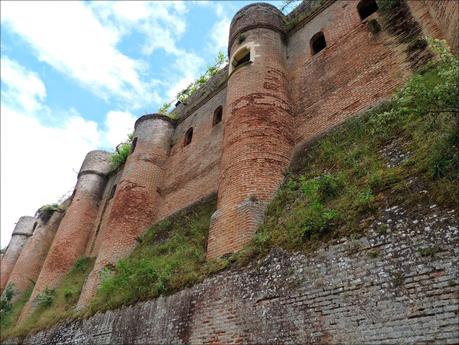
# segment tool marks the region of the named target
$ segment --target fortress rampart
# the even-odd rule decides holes
[[[36,220],[34,217],[22,216],[18,221],[13,232],[12,237],[5,253],[2,258],[1,265],[1,291],[3,291],[6,286],[11,273],[12,272],[24,246],[32,235],[36,224]]]
[[[44,262],[47,256],[56,232],[64,215],[63,211],[55,211],[47,220],[47,217],[39,217],[36,222],[37,224],[35,230],[21,252],[19,257],[9,277],[8,283],[12,284],[15,293],[13,297],[13,302],[25,291],[33,287],[33,283],[37,280]]]
[[[30,313],[33,307],[33,302],[39,294],[43,292],[47,287],[54,288],[68,271],[72,268],[75,263],[85,252],[90,233],[93,229],[94,223],[104,188],[106,184],[107,176],[111,168],[110,154],[102,151],[91,151],[86,156],[78,175],[78,179],[71,202],[64,215],[37,280],[34,287],[31,297],[23,309],[20,320],[24,320]]]
[[[215,258],[241,249],[252,237],[258,224],[263,220],[265,209],[281,182],[293,155],[308,143],[349,118],[360,114],[387,99],[413,73],[421,70],[431,57],[424,36],[446,39],[454,52],[458,53],[458,3],[454,1],[400,1],[390,12],[378,8],[378,2],[372,0],[330,1],[306,1],[285,17],[275,6],[259,3],[244,7],[234,16],[230,29],[228,50],[229,64],[193,95],[175,108],[176,121],[159,114],[143,115],[135,124],[133,151],[124,165],[115,172],[111,171],[110,153],[99,151],[89,152],[80,171],[74,194],[59,225],[44,261],[44,252],[51,238],[37,233],[33,246],[41,259],[20,261],[14,280],[23,291],[28,285],[20,285],[18,275],[40,270],[32,295],[22,314],[22,320],[30,313],[33,300],[47,287],[54,287],[81,255],[96,257],[95,266],[84,286],[78,306],[85,306],[98,288],[101,270],[112,267],[119,259],[127,256],[136,244],[136,239],[152,224],[212,194],[218,194],[217,210],[212,216],[208,244],[208,258]],[[14,234],[10,245],[2,260],[2,288],[4,288],[27,237]],[[45,228],[52,234],[59,222],[54,217]],[[26,261],[33,262],[33,267],[25,268]],[[29,227],[36,219],[27,217]],[[27,249],[26,257],[30,257],[32,249]]]

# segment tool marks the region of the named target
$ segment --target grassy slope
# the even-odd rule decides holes
[[[45,293],[40,296],[38,305],[29,318],[20,326],[14,328],[14,323],[19,316],[22,309],[31,293],[25,294],[13,306],[14,313],[10,316],[14,321],[4,325],[2,322],[1,338],[25,334],[48,327],[60,321],[74,316],[73,309],[76,305],[84,282],[86,278],[92,269],[94,263],[94,259],[85,257],[78,260],[70,272],[65,277],[57,288],[53,290],[48,289]]]
[[[269,252],[274,246],[286,249],[310,251],[329,239],[361,231],[363,222],[380,208],[392,203],[411,205],[426,197],[418,190],[426,190],[433,202],[459,208],[459,159],[457,122],[459,110],[457,76],[459,69],[458,61],[447,54],[441,44],[433,42],[441,58],[439,64],[430,68],[425,74],[414,76],[404,88],[395,95],[392,101],[358,118],[350,120],[315,143],[294,160],[283,185],[268,208],[265,222],[260,226],[253,241],[242,251],[226,259],[205,261],[207,239],[210,217],[216,207],[214,200],[199,204],[155,225],[139,240],[139,244],[129,258],[120,261],[117,266],[106,270],[102,285],[96,296],[83,316],[173,292],[201,281],[206,277],[235,263],[242,265]],[[32,330],[46,327],[62,318],[79,316],[71,312],[91,264],[83,270],[72,271],[57,290],[51,306],[41,305],[21,329],[8,330],[6,334],[26,334]],[[405,154],[405,159],[389,166],[387,153],[397,152],[396,157]],[[77,286],[69,298],[68,288]]]
[[[172,292],[200,281],[206,276],[206,254],[207,238],[211,216],[216,208],[216,201],[212,199],[180,212],[174,216],[160,222],[147,231],[141,239],[139,244],[129,258],[119,261],[116,267],[110,270],[106,270],[102,285],[88,309],[89,314],[102,310],[111,309],[118,306],[155,297],[161,294]]]

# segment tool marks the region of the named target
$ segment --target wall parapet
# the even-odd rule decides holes
[[[134,125],[134,129],[137,129],[137,126],[142,122],[146,120],[157,119],[166,121],[170,123],[174,126],[176,126],[177,121],[166,115],[165,115],[158,113],[153,113],[151,114],[146,114],[142,116],[137,119]]]

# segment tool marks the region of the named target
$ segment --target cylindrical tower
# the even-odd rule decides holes
[[[10,275],[20,255],[23,248],[28,240],[30,236],[32,236],[37,219],[33,217],[29,216],[24,216],[19,218],[18,222],[17,222],[10,241],[6,251],[2,258],[1,265],[0,280],[1,278],[0,287],[2,293],[7,284]]]
[[[64,213],[63,211],[55,211],[48,220],[44,217],[39,217],[37,225],[33,234],[27,242],[23,249],[9,278],[7,285],[12,285],[15,293],[13,297],[12,302],[18,299],[22,293],[33,286],[33,282],[36,281],[43,265],[56,232],[63,217]]]
[[[293,142],[291,133],[292,121],[286,74],[286,50],[283,14],[271,4],[257,3],[243,8],[236,14],[231,23],[229,39],[229,54],[230,64],[227,91],[227,109],[224,126],[223,152],[220,167],[220,175],[217,210],[212,217],[208,243],[208,258],[213,258],[239,250],[251,240],[258,225],[263,219],[267,203],[272,199],[283,178],[283,174],[289,163]]]
[[[47,287],[54,288],[67,272],[68,273],[78,259],[84,254],[90,233],[92,231],[95,219],[97,215],[100,200],[106,184],[107,176],[112,169],[111,160],[111,154],[104,151],[96,150],[88,153],[83,163],[78,175],[78,179],[72,200],[61,222],[36,283],[30,299],[24,308],[21,314],[20,321],[23,321],[30,313],[32,309],[32,303],[39,294]]]
[[[163,115],[157,114],[143,115],[136,121],[132,147],[132,152],[126,161],[122,175],[116,188],[111,209],[107,221],[105,230],[101,232],[103,237],[100,242],[100,247],[93,271],[90,274],[82,291],[78,305],[79,308],[83,307],[94,295],[100,282],[100,272],[107,266],[116,265],[118,260],[127,256],[136,244],[136,238],[142,234],[154,221],[160,199],[159,188],[161,184],[163,172],[163,166],[169,154],[172,134],[175,126],[175,121]]]

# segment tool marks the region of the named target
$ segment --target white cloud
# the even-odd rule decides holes
[[[3,96],[7,99],[21,106],[27,111],[33,111],[40,107],[40,102],[45,98],[46,94],[45,86],[35,73],[26,70],[14,61],[13,61],[8,58],[4,57],[1,59],[2,73],[2,81],[5,85],[5,90],[3,90]]]
[[[124,139],[126,140],[128,134],[133,132],[134,126],[136,119],[131,113],[122,111],[109,111],[106,116],[105,124],[106,128],[104,142],[111,148],[115,147]]]
[[[33,215],[41,205],[55,202],[66,192],[73,187],[76,181],[76,174],[86,153],[96,147],[101,138],[95,122],[85,120],[81,117],[72,116],[64,120],[62,126],[58,128],[47,127],[40,123],[36,118],[2,104],[1,129],[1,139],[2,143],[1,154],[2,163],[1,176],[2,185],[1,192],[2,205],[1,232],[2,247],[8,244],[10,232],[11,233],[18,218],[23,215]]]
[[[139,73],[142,67],[141,63],[123,54],[115,48],[120,39],[121,33],[113,27],[103,26],[98,20],[90,8],[83,2],[31,2],[19,1],[2,3],[2,23],[25,39],[32,47],[39,60],[46,62],[62,73],[76,80],[100,97],[107,99],[111,97],[135,104],[140,103],[148,97],[148,85],[142,82]]]
[[[211,33],[211,43],[210,48],[215,52],[223,51],[226,55],[227,51],[229,31],[231,20],[230,18],[224,16],[216,22],[212,28]]]
[[[163,1],[159,2],[137,1],[119,1],[115,2],[92,2],[91,6],[96,14],[106,26],[116,27],[118,31],[124,35],[133,31],[138,31],[144,35],[144,43],[142,49],[143,54],[151,55],[156,49],[162,49],[171,54],[179,53],[175,43],[185,31],[186,27],[186,23],[184,15],[186,11],[186,7],[184,2],[171,2]]]
[[[175,98],[176,94],[188,86],[192,82],[197,79],[204,64],[204,60],[200,57],[192,53],[181,51],[175,60],[174,69],[178,73],[170,74],[170,85],[174,85],[169,88],[167,94],[169,100],[170,100]]]
[[[46,95],[46,88],[39,76],[7,57],[1,59],[3,84],[1,101],[1,202],[1,247],[7,246],[15,223],[21,215],[33,215],[41,205],[56,202],[60,197],[73,188],[76,182],[76,175],[87,152],[100,147],[112,147],[124,140],[133,127],[135,118],[132,114],[122,111],[107,112],[104,131],[96,123],[85,119],[74,110],[70,109],[61,116],[60,126],[45,125],[39,121],[42,112],[53,112],[44,103]]]

